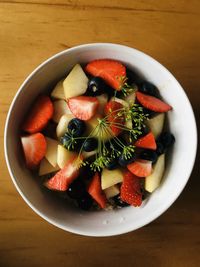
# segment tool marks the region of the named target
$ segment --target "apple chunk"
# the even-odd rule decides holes
[[[109,169],[104,168],[101,175],[101,184],[102,190],[103,190],[110,187],[114,185],[122,182],[123,180],[123,174],[121,170],[119,169],[111,170],[107,170]]]
[[[104,190],[104,192],[106,196],[107,199],[111,198],[119,194],[120,192],[119,187],[116,185],[114,185]]]
[[[146,121],[147,126],[150,128],[155,138],[157,138],[161,133],[163,129],[165,117],[165,114],[163,113],[161,113],[152,118]]]
[[[57,163],[58,165],[61,169],[64,168],[68,161],[72,159],[73,158],[75,158],[76,154],[77,153],[68,150],[61,145],[58,145],[57,152]]]
[[[54,88],[51,94],[51,97],[57,99],[65,100],[64,90],[63,83],[64,79],[63,79],[59,81]]]
[[[46,152],[45,157],[53,167],[56,167],[57,163],[57,150],[58,144],[59,144],[57,140],[52,139],[48,137],[45,137],[47,144],[47,148]]]
[[[58,165],[55,166],[57,167],[53,167],[46,158],[43,158],[43,159],[40,164],[39,169],[39,176],[45,175],[50,173],[58,171],[60,169]]]
[[[163,155],[160,155],[157,161],[153,167],[153,171],[150,175],[145,178],[145,190],[151,193],[160,185],[160,182],[163,176],[165,168],[165,154],[161,154]]]
[[[52,118],[54,122],[59,123],[60,119],[63,116],[61,115],[68,114],[72,114],[66,102],[67,101],[62,100],[58,100],[53,102],[54,110],[53,118]]]
[[[89,81],[81,66],[78,64],[76,64],[66,78],[63,83],[64,89],[65,98],[67,99],[73,97],[79,96],[84,94],[86,92],[88,85],[88,81]]]
[[[74,115],[72,114],[66,114],[61,117],[56,129],[56,134],[58,138],[62,137],[67,131],[67,128],[69,123],[74,117]]]

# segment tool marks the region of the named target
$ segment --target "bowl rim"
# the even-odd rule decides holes
[[[143,52],[132,47],[124,45],[113,43],[90,43],[78,45],[55,54],[50,57],[37,66],[27,77],[20,86],[17,91],[11,103],[7,114],[4,131],[4,151],[6,163],[11,179],[17,190],[20,195],[27,205],[38,215],[51,224],[63,230],[68,231],[72,233],[87,236],[99,237],[114,236],[124,234],[133,231],[142,227],[148,224],[156,219],[164,213],[176,200],[178,198],[185,187],[191,175],[194,165],[196,157],[197,149],[197,127],[194,112],[192,106],[186,93],[180,84],[169,70],[156,60],[150,56]],[[51,61],[56,59],[64,54],[84,48],[96,47],[108,48],[111,47],[121,48],[136,52],[137,54],[146,58],[157,64],[163,70],[168,73],[169,77],[173,78],[177,85],[181,90],[182,94],[185,96],[185,100],[188,102],[188,106],[190,110],[194,130],[194,134],[195,140],[193,140],[194,146],[193,158],[190,158],[190,163],[189,168],[187,165],[187,177],[175,197],[169,201],[167,203],[161,210],[159,208],[156,214],[152,213],[140,226],[134,227],[130,227],[125,230],[121,230],[118,228],[108,233],[100,233],[77,229],[76,227],[63,226],[55,221],[44,214],[33,205],[25,195],[22,191],[20,187],[15,180],[15,176],[10,165],[8,149],[7,144],[8,126],[11,113],[17,99],[20,95],[26,83],[42,68]]]

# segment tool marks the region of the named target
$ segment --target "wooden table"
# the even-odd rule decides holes
[[[0,0],[0,120],[1,124],[0,137],[1,144],[0,165],[0,267],[36,267],[71,266],[75,267],[84,266],[135,266],[194,267],[200,266],[200,230],[199,226],[200,220],[199,209],[200,195],[199,162],[198,158],[189,183],[182,194],[172,207],[155,221],[145,227],[134,232],[116,237],[104,238],[94,238],[84,237],[65,232],[47,223],[33,212],[25,203],[16,191],[10,179],[4,159],[3,144],[3,131],[6,115],[10,104],[18,88],[27,75],[40,63],[55,53],[78,44],[94,42],[111,42],[124,44],[146,52],[161,62],[173,73],[183,86],[191,101],[198,119],[200,112],[200,84],[199,80],[200,64],[200,0],[168,0],[164,1],[154,0],[143,1],[119,0],[30,0]],[[185,136],[186,141],[191,137]]]

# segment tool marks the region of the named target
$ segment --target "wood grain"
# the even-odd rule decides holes
[[[199,155],[189,182],[183,193],[170,209],[154,222],[139,230],[122,236],[106,238],[93,238],[83,237],[64,232],[48,224],[34,213],[24,202],[16,191],[11,181],[5,164],[3,148],[3,131],[6,115],[10,104],[18,88],[28,74],[39,64],[47,58],[55,53],[78,44],[94,42],[111,42],[124,44],[146,52],[164,64],[175,76],[183,86],[191,101],[198,120],[200,112],[199,104],[200,98],[199,90],[200,86],[199,78],[200,64],[200,1],[196,0],[186,1],[167,1],[151,0],[147,1],[115,0],[111,1],[97,0],[49,0],[13,1],[0,1],[0,120],[1,124],[0,135],[1,148],[0,155],[0,267],[10,267],[71,266],[75,267],[84,266],[123,266],[176,267],[199,267],[200,257],[199,253],[200,245],[199,184]]]

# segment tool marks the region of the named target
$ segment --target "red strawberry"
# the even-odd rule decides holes
[[[96,172],[92,179],[92,180],[89,185],[88,190],[88,192],[92,197],[99,205],[101,208],[105,208],[106,204],[106,197],[104,193],[101,188],[101,184],[100,177],[98,173],[99,172]]]
[[[134,145],[137,147],[149,149],[156,150],[157,147],[156,142],[154,136],[152,132],[149,132],[148,134],[140,138],[136,141]]]
[[[136,95],[137,99],[140,104],[146,108],[153,111],[158,112],[166,112],[172,109],[172,107],[166,103],[157,98],[156,97],[144,94],[138,91],[137,90]]]
[[[78,177],[79,173],[80,160],[76,156],[69,160],[65,167],[63,168],[59,171],[51,178],[45,183],[45,185],[48,189],[62,191],[66,191],[71,183]]]
[[[22,127],[23,130],[29,133],[35,133],[40,131],[47,125],[48,121],[52,118],[53,114],[53,105],[49,97],[44,95],[43,95],[39,97],[38,97],[26,119]]]
[[[98,99],[96,97],[82,96],[77,96],[79,97],[74,97],[69,99],[68,101],[68,105],[72,113],[73,113],[75,117],[80,119],[86,121],[92,118],[95,114],[99,105]]]
[[[100,77],[106,81],[109,86],[119,91],[122,87],[123,86],[126,75],[126,68],[119,62],[114,60],[104,59],[98,59],[100,60],[95,60],[87,64],[85,68],[85,71],[91,75]]]
[[[123,182],[120,191],[120,198],[125,202],[131,205],[136,207],[141,205],[142,203],[142,195],[140,183],[140,179],[132,174],[131,172],[127,171],[124,173]]]
[[[29,169],[35,169],[45,155],[46,153],[46,141],[42,133],[36,133],[31,135],[21,137],[21,140],[24,153],[26,161],[26,164]]]
[[[152,162],[147,160],[137,159],[139,160],[134,161],[134,162],[127,165],[128,170],[133,174],[139,177],[145,177],[150,175],[152,171]]]
[[[121,126],[122,128],[125,122],[124,117],[123,115],[119,116],[118,115],[118,114],[123,107],[124,106],[120,103],[115,101],[109,101],[105,106],[105,111],[104,111],[107,116],[107,120],[110,124],[110,126],[109,126],[112,132],[115,136],[119,135],[122,131]]]

